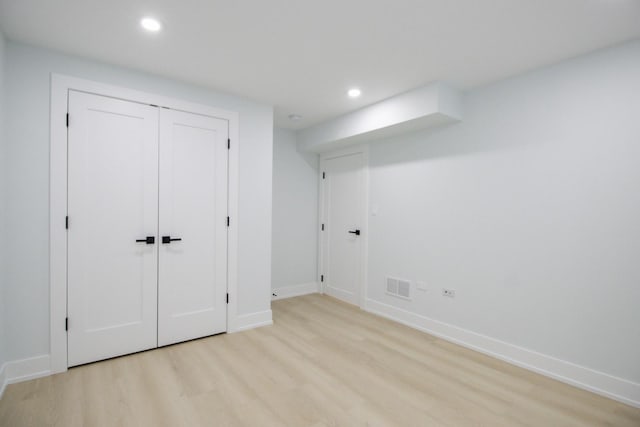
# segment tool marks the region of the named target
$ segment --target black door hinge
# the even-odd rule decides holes
[[[230,139],[228,139],[228,149],[230,149]]]
[[[229,295],[227,292],[226,297],[226,302],[228,305],[229,301]]]
[[[322,179],[325,179],[326,175],[326,174],[324,171],[322,174]]]
[[[68,231],[69,227],[69,218],[67,215],[65,218],[65,229],[67,229]]]
[[[227,220],[227,227],[231,226],[230,225],[230,218],[228,215]]]
[[[321,226],[321,230],[324,231],[325,227],[325,226],[323,223]]]
[[[324,277],[325,276],[321,275],[321,282],[324,282]]]
[[[65,331],[68,331],[68,318],[69,317],[65,318]]]
[[[69,125],[69,113],[67,113],[66,116],[66,126],[68,129]]]

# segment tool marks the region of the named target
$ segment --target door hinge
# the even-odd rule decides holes
[[[66,317],[65,320],[65,331],[68,331],[68,317]]]
[[[324,231],[325,227],[325,226],[323,223],[321,226],[321,231]]]
[[[69,125],[69,113],[67,113],[66,116],[66,126],[68,129]]]
[[[231,226],[230,225],[230,218],[228,215],[227,220],[227,227]]]
[[[322,179],[325,179],[326,175],[326,172],[323,172],[322,175]]]
[[[321,282],[324,282],[324,277],[325,276],[321,275]]]
[[[226,297],[226,302],[228,305],[229,301],[229,295],[227,292]]]
[[[230,149],[230,139],[228,139],[228,149]]]
[[[67,215],[65,218],[65,229],[67,229],[68,231],[69,227],[69,218]]]

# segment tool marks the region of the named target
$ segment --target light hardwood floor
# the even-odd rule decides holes
[[[9,386],[0,403],[0,425],[5,426],[312,426],[607,426],[640,426],[640,410],[572,387],[367,313],[326,296],[311,295],[273,302],[274,326],[233,334],[212,337],[71,369],[66,373]]]

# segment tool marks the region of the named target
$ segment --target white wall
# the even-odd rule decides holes
[[[5,187],[5,173],[6,169],[5,148],[6,139],[5,138],[4,113],[5,90],[4,89],[5,51],[5,38],[0,27],[0,241],[5,243],[5,212],[6,208]],[[5,297],[4,293],[5,287],[5,251],[6,245],[0,242],[0,371],[6,359],[5,324]],[[0,390],[3,384],[0,372]]]
[[[275,128],[274,132],[273,165],[273,226],[272,249],[272,289],[279,289],[316,283],[317,279],[318,189],[318,155],[314,153],[302,153],[297,151],[295,133],[289,130]]]
[[[369,219],[368,298],[474,332],[640,384],[640,42],[636,41],[558,64],[467,93],[464,122],[432,133],[419,133],[371,144],[370,203],[380,211]],[[428,292],[414,291],[414,301],[399,300],[384,293],[385,274],[428,283]],[[455,300],[441,296],[443,286],[456,290]]]
[[[49,183],[49,111],[50,73],[54,72],[210,105],[239,112],[241,146],[240,150],[239,215],[239,244],[238,315],[270,311],[271,243],[271,194],[273,115],[272,107],[236,97],[146,74],[98,63],[45,50],[9,42],[7,46],[6,69],[6,102],[11,106],[6,115],[7,144],[6,155],[9,160],[6,170],[9,184],[6,189],[8,227],[5,245],[11,249],[6,255],[8,277],[5,305],[7,323],[12,327],[7,329],[8,355],[9,361],[49,353],[48,193]]]

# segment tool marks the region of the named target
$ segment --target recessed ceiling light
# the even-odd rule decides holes
[[[162,27],[161,23],[157,20],[153,18],[149,17],[145,17],[141,19],[140,24],[144,29],[150,32],[156,32],[160,31]]]
[[[348,96],[352,98],[356,98],[360,96],[361,94],[361,90],[357,88],[352,88],[347,92]]]
[[[293,121],[297,121],[303,118],[301,117],[303,116],[296,114],[291,114],[287,116],[289,117],[288,118]]]

